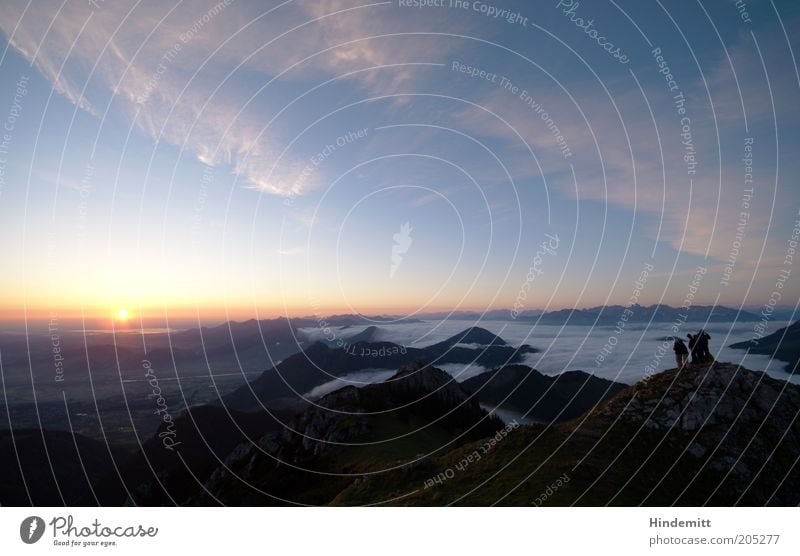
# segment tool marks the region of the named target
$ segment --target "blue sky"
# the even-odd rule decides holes
[[[4,271],[0,279],[3,312],[112,312],[123,306],[134,312],[198,309],[234,316],[363,311],[412,313],[420,310],[510,308],[534,266],[538,269],[523,308],[556,308],[626,302],[644,265],[653,264],[641,301],[681,304],[698,265],[708,269],[696,300],[737,306],[766,304],[782,270],[800,205],[797,155],[800,81],[794,55],[800,11],[796,2],[748,2],[746,22],[734,2],[472,2],[466,7],[406,7],[404,2],[98,2],[4,2],[1,7],[0,118],[19,113],[10,132],[0,199]],[[411,242],[391,274],[393,237],[408,221]],[[753,195],[747,198],[744,159],[747,139],[752,137]],[[782,305],[796,303],[800,289],[796,276],[781,291]],[[546,234],[560,238],[556,252],[535,259]],[[726,285],[721,278],[733,250],[738,250]],[[697,167],[686,163],[685,133]],[[679,91],[687,99],[681,114],[673,96]]]

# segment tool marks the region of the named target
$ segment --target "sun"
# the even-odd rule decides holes
[[[127,321],[129,317],[129,312],[125,309],[119,309],[116,313],[116,319],[123,322]]]

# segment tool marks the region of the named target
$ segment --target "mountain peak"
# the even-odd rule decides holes
[[[624,420],[643,423],[646,428],[664,430],[675,428],[687,431],[720,427],[724,433],[728,428],[755,425],[765,426],[772,424],[777,431],[791,429],[794,413],[800,406],[800,389],[770,377],[762,372],[752,371],[734,364],[716,362],[709,365],[693,366],[661,372],[625,390],[600,410],[599,415],[622,415]]]
[[[450,345],[463,344],[494,345],[504,346],[508,344],[502,338],[483,328],[477,327],[471,327],[449,338],[442,343]]]

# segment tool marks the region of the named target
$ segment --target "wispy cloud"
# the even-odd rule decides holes
[[[285,256],[294,256],[299,255],[305,253],[305,248],[294,247],[296,248],[281,249],[277,249],[276,252],[278,255]]]
[[[82,2],[46,3],[26,12],[23,2],[5,2],[0,5],[0,28],[11,44],[53,84],[54,90],[96,117],[113,117],[117,105],[133,124],[151,137],[182,148],[205,164],[226,164],[242,178],[242,184],[278,195],[298,195],[323,182],[296,179],[307,161],[295,153],[277,157],[292,134],[272,119],[282,105],[267,88],[259,95],[252,85],[242,88],[241,76],[253,71],[262,75],[261,84],[279,76],[282,81],[304,82],[341,76],[374,94],[394,92],[425,66],[395,66],[408,62],[423,62],[443,55],[446,48],[430,48],[430,39],[407,37],[368,38],[397,29],[397,13],[387,20],[384,2],[356,2],[340,0],[285,2],[267,9],[257,2],[206,0],[188,3],[138,3],[131,0],[99,3]],[[358,70],[396,65],[389,70]]]
[[[729,48],[739,82],[738,87],[727,57],[720,57],[703,77],[685,80],[680,84],[690,101],[691,128],[700,166],[694,175],[687,172],[680,119],[662,81],[650,79],[642,72],[642,91],[636,86],[609,85],[610,95],[596,83],[564,92],[541,84],[530,87],[531,94],[557,126],[573,154],[566,159],[550,127],[518,97],[500,88],[487,91],[476,101],[477,107],[468,107],[453,113],[456,124],[482,138],[491,137],[504,142],[503,157],[515,178],[544,175],[549,186],[568,198],[605,202],[647,216],[650,237],[666,242],[681,252],[726,259],[735,238],[744,187],[742,161],[745,132],[742,105],[744,101],[751,133],[760,126],[772,126],[773,106],[760,58],[748,35]],[[759,182],[765,188],[751,209],[747,226],[748,241],[740,258],[758,257],[761,242],[768,231],[771,191],[776,169],[763,157],[759,166]],[[774,110],[783,121],[797,121],[798,107],[786,97],[798,93],[793,72],[782,72],[773,83]],[[785,42],[769,39],[759,45],[766,60],[787,59]],[[774,158],[775,146],[768,133],[759,146],[760,154]],[[495,167],[495,180],[502,181],[507,177]],[[570,172],[563,171],[574,165],[577,187]]]

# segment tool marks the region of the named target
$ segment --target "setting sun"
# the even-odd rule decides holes
[[[117,320],[122,321],[127,321],[129,317],[129,312],[125,309],[119,309],[116,314],[116,316]]]

